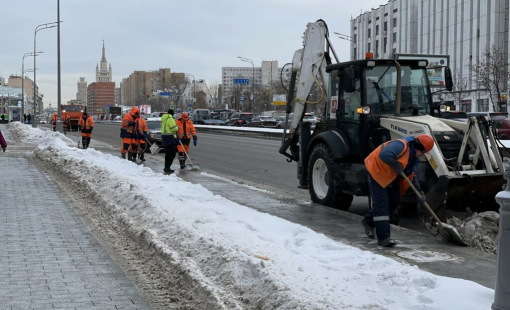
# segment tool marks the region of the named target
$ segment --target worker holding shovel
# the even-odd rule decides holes
[[[197,146],[197,137],[195,128],[192,122],[189,118],[187,112],[183,112],[180,118],[176,120],[176,124],[179,128],[177,135],[180,140],[181,140],[181,144],[177,146],[178,153],[178,157],[181,169],[186,169],[185,162],[186,158],[189,153],[189,145],[192,137],[194,146]]]
[[[395,240],[391,238],[390,225],[390,216],[398,207],[400,203],[400,198],[406,191],[410,185],[405,179],[399,176],[403,172],[410,180],[419,194],[418,199],[418,204],[422,206],[425,201],[425,194],[421,191],[416,172],[416,168],[419,163],[418,157],[431,150],[434,146],[434,139],[429,135],[423,134],[417,137],[405,137],[384,143],[374,150],[365,160],[365,164],[369,173],[368,180],[372,204],[372,208],[370,212],[366,214],[362,222],[368,237],[373,239],[377,236],[378,244],[385,247],[391,247],[396,244]]]

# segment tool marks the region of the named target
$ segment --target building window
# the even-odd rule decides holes
[[[393,55],[397,53],[397,49],[395,48],[393,48]]]
[[[368,24],[371,24],[371,20],[370,21],[369,19]]]
[[[376,25],[376,35],[379,35],[379,25]]]
[[[385,13],[384,15],[385,17],[388,16],[388,13]]]
[[[357,27],[354,27],[354,30],[357,30]]]
[[[397,34],[395,31],[393,34],[393,42],[396,42],[397,40]]]
[[[376,21],[380,19],[379,17],[376,17]]]
[[[368,38],[371,38],[371,30],[369,27],[368,32]]]
[[[384,53],[388,52],[387,51],[387,37],[384,37],[383,50]]]
[[[385,33],[387,30],[387,21],[384,22],[384,26],[383,29]]]
[[[395,9],[394,8],[393,13],[395,13],[399,10],[397,9]]]
[[[489,100],[487,99],[477,99],[478,103],[477,112],[488,112],[489,110]]]
[[[376,44],[375,49],[376,58],[380,58],[378,57],[379,45],[379,40],[376,40]]]
[[[397,27],[397,18],[393,18],[393,27]]]
[[[460,110],[464,112],[471,112],[471,100],[463,100],[462,99],[461,104]]]
[[[367,52],[370,52],[371,50],[371,43],[368,43],[368,47]]]

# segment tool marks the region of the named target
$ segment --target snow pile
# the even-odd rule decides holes
[[[30,125],[21,124],[20,122],[11,122],[6,126],[11,130],[13,130],[20,139],[24,142],[37,143],[41,143],[45,144],[49,141],[52,141],[52,143],[59,143],[58,140],[60,140],[69,146],[76,145],[75,142],[68,138],[63,134],[59,132],[55,132],[50,130],[41,130],[37,128],[34,128]]]
[[[476,213],[476,212],[471,216],[467,218],[463,221],[455,217],[448,219],[448,223],[455,226],[465,242],[470,246],[478,248],[485,252],[497,254],[497,248],[500,214],[493,211],[486,211],[488,212]]]
[[[122,159],[90,149],[84,150],[70,147],[54,138],[41,144],[34,152],[37,157],[49,163],[97,200],[96,207],[111,215],[120,228],[130,230],[132,235],[167,257],[172,264],[200,284],[198,295],[213,299],[223,308],[232,309],[464,309],[488,309],[493,301],[494,291],[470,281],[437,276],[406,264],[334,241],[307,228],[243,206],[216,195],[199,185],[188,183],[173,175],[166,176]]]

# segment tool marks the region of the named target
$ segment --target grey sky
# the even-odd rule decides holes
[[[113,81],[117,84],[135,70],[152,70],[169,67],[172,72],[192,73],[196,79],[204,79],[208,82],[221,83],[221,66],[251,66],[240,61],[237,56],[253,59],[255,66],[260,66],[261,60],[278,60],[280,66],[291,61],[294,51],[301,47],[303,33],[307,23],[322,19],[327,22],[334,47],[342,61],[349,59],[349,42],[338,38],[333,32],[349,34],[349,18],[388,2],[384,0],[243,0],[197,0],[193,1],[157,0],[61,0],[61,37],[62,103],[76,98],[77,82],[80,76],[85,76],[88,83],[95,82],[95,68],[101,57],[102,40],[105,40],[106,56],[113,69]],[[0,69],[0,75],[7,79],[10,74],[21,74],[22,54],[33,51],[34,30],[37,25],[57,21],[56,0],[0,0],[0,7]],[[37,35],[37,51],[45,51],[37,60],[37,82],[44,97],[45,107],[51,102],[54,107],[57,102],[57,29],[40,30]],[[33,58],[26,57],[25,68],[33,68]],[[27,73],[32,79],[34,73]]]

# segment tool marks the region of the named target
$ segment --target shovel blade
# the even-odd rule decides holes
[[[443,239],[444,240],[451,243],[457,244],[463,246],[468,246],[464,241],[460,234],[458,232],[455,227],[449,224],[442,223],[443,228],[441,231],[441,235]]]
[[[201,170],[200,166],[196,163],[191,164],[187,163],[184,165],[186,166],[186,170],[191,171],[196,171]]]
[[[151,152],[151,154],[156,155],[160,152],[161,148],[155,143],[149,148]]]

